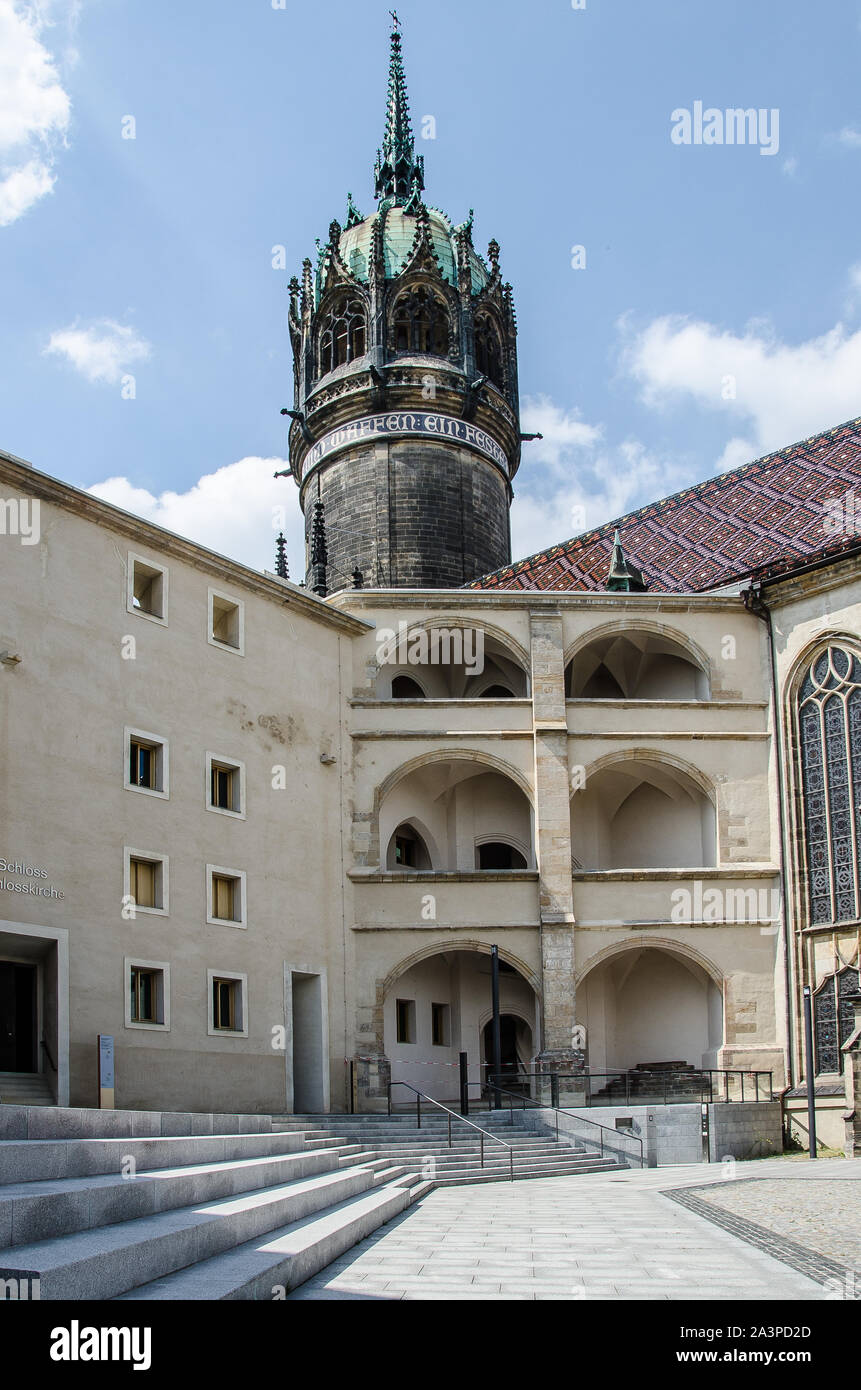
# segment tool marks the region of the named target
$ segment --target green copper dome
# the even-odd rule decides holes
[[[368,268],[374,224],[383,218],[383,259],[386,279],[394,279],[400,274],[409,258],[416,234],[417,216],[399,207],[395,206],[346,228],[341,234],[339,242],[340,256],[353,276],[364,284],[369,280]],[[430,208],[428,214],[433,249],[445,280],[453,286],[457,287],[457,269],[455,227],[443,212]],[[471,292],[476,295],[489,283],[490,275],[482,258],[471,248],[469,252],[472,276]]]

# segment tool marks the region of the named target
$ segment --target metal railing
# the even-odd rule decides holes
[[[607,1072],[585,1071],[581,1073],[547,1072],[518,1073],[517,1081],[529,1082],[531,1092],[550,1081],[550,1108],[560,1108],[560,1090],[568,1089],[584,1096],[576,1102],[578,1106],[633,1104],[723,1103],[774,1100],[773,1075],[771,1071],[712,1069],[647,1071],[638,1069],[619,1069]],[[490,1073],[484,1085],[491,1085]]]
[[[57,1069],[47,1043],[44,1039],[40,1039],[40,1046],[44,1051],[51,1069],[56,1073]]]
[[[497,1136],[477,1125],[438,1101],[426,1095],[410,1084],[403,1081],[390,1081],[387,1086],[388,1114],[392,1116],[392,1090],[394,1086],[403,1086],[415,1093],[416,1099],[416,1112],[417,1128],[421,1129],[421,1102],[425,1101],[429,1104],[446,1113],[448,1117],[448,1146],[452,1148],[452,1119],[477,1131],[480,1136],[480,1166],[484,1168],[484,1141],[486,1137],[501,1145],[509,1152],[510,1181],[514,1181],[513,1146]]]
[[[644,1155],[643,1140],[638,1136],[628,1132],[614,1129],[560,1107],[544,1105],[540,1100],[525,1096],[518,1092],[511,1092],[487,1080],[483,1083],[470,1083],[482,1085],[500,1095],[509,1097],[509,1122],[513,1124],[514,1101],[521,1102],[519,1108],[525,1110],[528,1103],[542,1110],[553,1109],[555,1120],[555,1140],[559,1143],[559,1113],[578,1123],[587,1124],[600,1131],[600,1149],[601,1157],[605,1157],[604,1132],[612,1134],[614,1139],[623,1138],[632,1140],[639,1145],[639,1158],[640,1168],[644,1167]]]
[[[586,1104],[613,1104],[613,1090],[619,1101],[628,1105],[643,1095],[645,1103],[684,1103],[695,1099],[701,1103],[743,1103],[747,1100],[773,1099],[773,1072],[698,1068],[694,1071],[667,1070],[653,1071],[630,1069],[622,1071],[586,1074],[587,1086]],[[752,1078],[745,1097],[745,1077]],[[602,1101],[598,1098],[602,1091],[611,1093]],[[606,1083],[596,1088],[593,1084],[596,1080]],[[730,1089],[738,1089],[738,1095],[730,1095]],[[620,1094],[624,1081],[624,1097]]]

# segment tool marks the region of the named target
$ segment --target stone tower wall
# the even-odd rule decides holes
[[[473,451],[450,444],[401,441],[381,441],[346,450],[320,470],[319,495],[324,503],[328,551],[327,585],[330,592],[352,587],[352,570],[358,566],[368,587],[429,588],[456,588],[509,562],[509,485],[499,468]],[[312,477],[303,492],[308,563],[313,506],[318,496],[317,477]]]

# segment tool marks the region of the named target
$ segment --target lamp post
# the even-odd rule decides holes
[[[499,999],[499,968],[498,945],[491,945],[492,1015],[493,1084],[499,1085],[501,1067],[501,1033]],[[500,1093],[496,1089],[490,1093],[492,1097],[491,1108],[501,1108],[502,1100]]]
[[[812,1160],[817,1158],[816,1145],[816,1126],[813,1045],[812,1002],[811,986],[807,985],[803,988],[804,1008],[805,1066],[808,1110],[809,1158]]]

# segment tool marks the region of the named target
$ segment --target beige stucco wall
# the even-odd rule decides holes
[[[20,665],[0,667],[0,734],[5,752],[0,801],[3,853],[42,867],[65,894],[61,902],[3,892],[0,916],[69,930],[71,1104],[96,1103],[96,1038],[100,1032],[115,1037],[117,1105],[208,1110],[285,1108],[287,1060],[278,1030],[286,1027],[284,963],[343,976],[341,867],[339,845],[340,767],[339,645],[352,624],[333,622],[320,605],[273,579],[265,580],[93,503],[89,516],[42,496],[40,544],[28,546],[5,536],[0,544],[0,581],[3,591],[0,646],[21,655]],[[169,914],[122,919],[124,846],[169,856]],[[124,961],[131,958],[170,965],[170,1030],[126,1026]],[[169,747],[169,796],[163,799],[124,787],[124,727],[163,736]],[[208,1031],[208,969],[247,975],[246,1037],[211,1036]],[[129,551],[169,569],[167,626],[127,611],[127,564]],[[247,926],[207,924],[206,864],[244,872],[247,886]],[[207,750],[245,766],[246,810],[242,819],[205,809]],[[208,588],[244,602],[244,656],[207,642]],[[343,1088],[343,992],[334,988],[329,1001],[333,1082]],[[273,789],[273,770],[283,766],[285,788]],[[22,480],[14,473],[3,480],[7,491]]]

